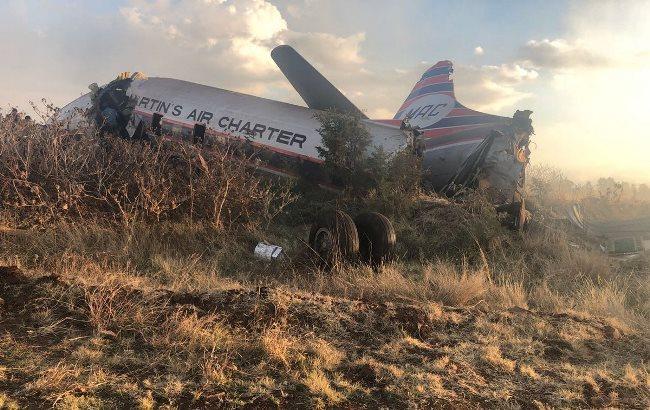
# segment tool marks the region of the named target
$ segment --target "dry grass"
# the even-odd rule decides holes
[[[4,220],[19,221],[22,227],[60,220],[81,219],[101,221],[116,221],[127,225],[139,220],[150,221],[189,219],[211,224],[217,228],[255,227],[269,222],[292,199],[286,189],[274,188],[252,172],[248,165],[254,158],[241,154],[242,148],[236,145],[219,145],[200,147],[185,142],[160,139],[151,143],[132,142],[109,136],[98,135],[92,128],[74,133],[67,132],[65,124],[55,122],[45,128],[33,123],[16,126],[10,121],[0,122],[0,197]]]
[[[633,327],[641,326],[648,317],[649,274],[646,268],[625,271],[623,267],[595,252],[583,249],[567,249],[566,241],[557,240],[553,245],[546,243],[546,250],[540,255],[537,246],[547,234],[543,232],[528,232],[521,241],[502,251],[488,252],[477,262],[442,259],[423,261],[404,259],[383,266],[376,272],[366,266],[344,266],[335,272],[325,272],[313,265],[305,265],[300,255],[305,244],[296,238],[304,237],[304,227],[235,232],[228,232],[198,223],[167,222],[152,224],[137,223],[128,228],[118,229],[90,223],[62,222],[25,235],[8,235],[4,237],[2,257],[6,263],[46,273],[55,272],[66,277],[85,278],[93,283],[110,276],[178,290],[224,289],[249,285],[279,286],[349,298],[382,301],[398,300],[422,303],[437,302],[453,306],[482,306],[494,308],[531,307],[557,312],[575,309],[613,318]],[[269,264],[251,258],[251,251],[258,240],[266,240],[284,247],[289,258],[279,263]]]
[[[15,131],[0,130],[0,181],[2,185],[4,223],[12,227],[29,225],[32,229],[0,231],[0,266],[16,265],[19,270],[0,270],[0,407],[96,408],[101,407],[392,407],[599,407],[646,408],[650,402],[648,322],[650,318],[650,279],[647,255],[632,264],[615,261],[592,250],[591,244],[558,226],[537,226],[520,236],[502,228],[493,209],[479,196],[455,203],[433,196],[419,196],[394,217],[400,240],[398,259],[375,270],[362,265],[343,265],[333,271],[324,271],[305,256],[306,225],[295,222],[305,210],[285,206],[293,196],[247,172],[239,156],[218,149],[208,152],[184,145],[147,145],[102,140],[92,135],[73,137],[56,128],[28,130],[34,138],[22,140]],[[252,258],[252,248],[261,239],[284,246],[286,259],[270,263]],[[274,217],[283,208],[285,212],[279,223]]]
[[[306,281],[298,280],[291,284],[298,287],[331,295],[359,299],[381,301],[406,301],[418,303],[436,302],[451,306],[471,306],[483,304],[492,306],[507,307],[517,306],[526,307],[526,292],[517,284],[504,283],[499,285],[492,282],[490,269],[486,266],[470,267],[466,264],[457,265],[450,261],[438,261],[434,263],[393,263],[382,266],[377,272],[366,266],[344,268],[333,274],[316,273],[315,280]]]
[[[509,373],[512,373],[515,369],[516,362],[512,360],[503,357],[498,346],[488,345],[484,350],[483,357],[486,362],[491,365],[496,369]]]
[[[185,292],[186,285],[176,285],[174,292],[163,291],[151,274],[139,279],[136,271],[115,273],[99,281],[88,273],[76,276],[70,270],[58,279],[12,283],[5,274],[0,281],[0,294],[10,315],[0,318],[3,376],[0,385],[24,406],[41,401],[65,407],[86,406],[201,407],[220,405],[295,406],[386,405],[392,407],[441,405],[445,403],[463,407],[476,403],[498,407],[514,402],[524,406],[536,401],[552,406],[591,406],[600,401],[621,407],[643,406],[650,398],[647,369],[643,358],[649,354],[646,334],[632,327],[565,308],[562,313],[532,311],[494,299],[495,290],[509,288],[484,279],[486,271],[454,269],[441,262],[410,273],[417,276],[397,275],[399,264],[390,265],[378,273],[380,285],[369,286],[371,277],[352,279],[366,270],[360,268],[338,273],[322,279],[331,285],[326,292],[308,293],[295,278],[272,279],[281,289]],[[39,277],[39,269],[30,268],[30,276]],[[448,280],[435,279],[447,274]]]

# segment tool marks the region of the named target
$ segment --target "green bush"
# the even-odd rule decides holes
[[[318,153],[324,160],[324,166],[332,182],[338,186],[361,190],[368,187],[369,179],[368,170],[365,162],[367,149],[371,141],[370,132],[362,125],[360,117],[331,110],[315,114],[321,125],[318,131],[322,138],[323,146],[317,147]]]
[[[322,126],[318,130],[322,138],[323,146],[317,147],[319,154],[324,160],[324,166],[328,176],[334,184],[342,188],[343,196],[346,200],[346,204],[336,204],[353,209],[360,208],[378,211],[394,217],[408,209],[420,192],[421,172],[421,160],[411,145],[395,153],[386,152],[380,147],[372,147],[370,134],[359,117],[330,110],[316,115]]]

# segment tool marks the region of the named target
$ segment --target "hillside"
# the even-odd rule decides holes
[[[55,276],[28,277],[16,270],[3,269],[0,279],[0,295],[3,300],[1,386],[6,404],[41,408],[56,404],[65,407],[150,407],[156,405],[187,407],[246,406],[424,407],[435,406],[471,408],[498,406],[540,408],[547,406],[645,408],[648,403],[648,373],[637,363],[650,357],[648,341],[637,333],[582,314],[540,312],[517,307],[506,309],[456,308],[433,303],[423,307],[403,302],[368,302],[272,288],[242,289],[196,293],[124,285],[115,279],[98,285],[67,281]]]
[[[235,146],[204,150],[186,143],[139,144],[92,133],[72,135],[55,125],[46,128],[30,124],[0,128],[0,220],[0,408],[197,408],[210,407],[457,408],[648,408],[650,404],[650,320],[650,262],[647,254],[632,260],[613,260],[596,250],[595,241],[550,218],[531,224],[527,232],[514,232],[502,227],[500,217],[481,194],[471,194],[454,201],[404,185],[406,180],[388,179],[376,190],[357,197],[320,192],[304,182],[269,181],[250,171]],[[395,259],[374,269],[358,262],[345,262],[326,269],[306,244],[310,223],[318,214],[335,207],[353,214],[366,209],[384,212],[395,224],[398,239]],[[260,240],[283,246],[286,257],[273,262],[254,258],[253,249]]]

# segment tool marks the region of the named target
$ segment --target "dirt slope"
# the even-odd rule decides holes
[[[642,363],[650,361],[650,344],[644,336],[597,319],[571,314],[547,314],[519,308],[487,312],[480,307],[451,308],[434,305],[417,306],[406,303],[369,303],[266,288],[233,290],[211,293],[176,293],[159,289],[146,289],[115,281],[92,285],[51,276],[33,278],[14,268],[0,269],[0,406],[61,407],[133,407],[278,406],[373,407],[384,406],[394,408],[439,406],[453,408],[506,407],[510,408],[593,407],[647,408],[650,404],[650,379]]]

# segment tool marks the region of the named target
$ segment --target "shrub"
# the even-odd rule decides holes
[[[248,157],[240,153],[237,146],[230,144],[215,146],[207,149],[181,141],[162,140],[152,143],[127,141],[110,135],[99,135],[90,128],[76,133],[68,132],[63,124],[55,123],[45,126],[31,124],[18,128],[5,121],[0,127],[0,196],[4,217],[19,221],[19,225],[35,225],[71,218],[87,218],[117,221],[129,224],[139,220],[148,221],[188,219],[207,222],[218,228],[230,228],[235,224],[255,227],[269,222],[292,199],[286,187],[273,187],[272,183],[259,177],[251,167]]]
[[[372,153],[368,160],[369,168],[374,180],[374,186],[369,191],[364,199],[364,206],[394,217],[398,217],[412,208],[421,192],[421,178],[422,174],[421,163],[421,158],[414,153],[410,146],[398,152],[388,156],[381,148]]]
[[[398,254],[403,257],[427,260],[431,261],[440,258],[450,258],[460,262],[467,257],[474,262],[482,261],[483,250],[490,252],[499,248],[502,242],[507,242],[514,235],[501,225],[494,207],[485,197],[477,193],[465,197],[462,202],[449,200],[433,195],[420,197],[414,204],[411,213],[396,222],[397,235],[400,239],[398,246]]]
[[[369,131],[362,125],[360,117],[331,110],[316,114],[316,118],[320,121],[321,127],[317,130],[321,136],[323,145],[317,147],[318,155],[323,158],[326,171],[334,184],[340,186],[350,187],[356,190],[366,188],[368,183],[367,167],[365,165],[366,152],[371,140]]]
[[[408,208],[420,191],[421,173],[421,160],[411,145],[398,152],[388,153],[380,147],[371,147],[371,136],[359,117],[334,111],[326,111],[316,115],[322,126],[318,131],[322,136],[323,147],[317,147],[319,154],[324,160],[324,166],[327,174],[334,184],[343,188],[345,193],[350,195],[347,207],[361,207],[374,210],[391,215],[397,215]]]

